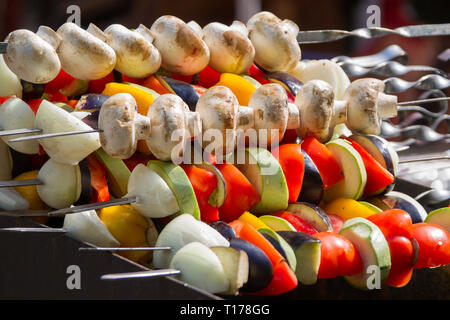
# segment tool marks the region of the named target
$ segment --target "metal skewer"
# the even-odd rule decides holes
[[[441,36],[450,34],[450,23],[445,24],[430,24],[406,26],[394,29],[383,28],[381,27],[359,28],[352,31],[338,30],[324,30],[300,31],[297,37],[298,42],[301,44],[307,44],[327,42],[336,41],[350,36],[354,36],[366,39],[370,39],[382,37],[389,35],[397,35],[410,38],[411,37]]]
[[[4,181],[0,181],[0,188],[5,187],[14,187],[25,186],[38,185],[42,185],[43,183],[41,180],[37,179],[27,179],[25,180],[14,180]]]
[[[75,131],[56,133],[27,136],[8,140],[8,142],[13,143],[34,140],[52,138],[63,136],[67,136],[74,135],[91,133],[102,132],[102,129],[94,129],[96,130]],[[416,104],[420,104],[429,102],[446,101],[450,100],[450,97],[442,97],[440,98],[435,98],[418,100],[402,102],[398,103],[399,106],[405,105]]]
[[[77,250],[82,251],[154,251],[167,250],[171,250],[171,247],[81,247]]]
[[[9,140],[7,141],[12,143],[26,141],[41,139],[52,138],[64,136],[76,135],[80,134],[95,133],[100,132],[103,130],[94,129],[93,130],[77,131],[64,132],[58,133],[54,133],[37,135],[22,137]]]
[[[0,137],[5,136],[7,136],[21,134],[35,133],[42,132],[42,129],[34,128],[25,128],[23,129],[5,130],[0,130]]]
[[[103,275],[101,276],[101,280],[117,280],[126,279],[139,278],[158,277],[163,276],[176,275],[181,273],[181,271],[176,269],[162,269],[158,270],[150,270],[146,271],[130,272],[126,273],[110,274]]]

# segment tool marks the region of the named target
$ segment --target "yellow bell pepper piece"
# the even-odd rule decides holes
[[[148,246],[147,239],[147,229],[149,228],[149,224],[148,220],[132,207],[129,205],[120,205],[100,209],[99,219],[104,223],[110,232],[120,243],[122,247],[144,247]],[[138,263],[147,264],[151,258],[151,251],[120,251],[118,254]]]
[[[253,226],[255,229],[259,229],[264,228],[272,230],[269,226],[256,216],[253,214],[247,211],[243,213],[238,219],[239,220],[246,222]]]
[[[255,85],[251,82],[240,75],[228,73],[222,73],[219,82],[215,85],[221,85],[229,88],[236,96],[238,100],[240,105],[247,106],[249,102],[252,95],[256,89]]]
[[[149,108],[151,104],[152,104],[154,100],[154,96],[149,92],[135,86],[122,83],[113,82],[106,84],[105,88],[102,93],[106,95],[111,96],[118,93],[128,93],[132,95],[135,99],[137,104],[138,112],[139,113],[146,116]]]
[[[343,219],[346,220],[353,218],[358,217],[366,218],[376,213],[366,206],[353,199],[345,198],[337,198],[332,201],[324,206],[324,210],[327,214],[331,214],[339,216]]]
[[[28,201],[30,210],[43,210],[48,209],[48,206],[41,200],[39,196],[35,185],[25,186],[15,187],[15,189],[24,199]],[[13,180],[18,181],[20,180],[37,179],[38,174],[38,170],[31,171],[25,172],[15,177]],[[32,217],[31,219],[39,223],[44,224],[48,221],[48,217]]]

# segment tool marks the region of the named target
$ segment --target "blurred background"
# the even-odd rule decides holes
[[[328,29],[339,29],[350,30],[365,26],[370,14],[365,12],[370,5],[378,5],[380,9],[382,27],[394,28],[406,25],[428,23],[449,23],[450,1],[446,0],[276,0],[226,0],[222,1],[200,0],[49,0],[0,0],[0,38],[4,39],[9,32],[16,29],[24,28],[36,31],[39,26],[44,24],[56,29],[71,16],[66,11],[69,6],[76,5],[81,8],[81,24],[85,29],[91,21],[103,29],[113,23],[120,23],[130,28],[137,27],[141,22],[148,27],[160,16],[167,14],[174,15],[186,21],[195,20],[202,26],[214,21],[230,24],[234,20],[246,21],[255,13],[262,10],[270,11],[282,19],[287,18],[297,23],[301,30]],[[396,37],[386,37],[373,41],[350,38],[331,43],[302,46],[303,58],[324,58],[340,55],[358,55],[376,52],[393,43],[399,44],[410,56],[410,64],[420,64],[431,65],[436,62],[437,55],[449,47],[450,37],[411,39]]]

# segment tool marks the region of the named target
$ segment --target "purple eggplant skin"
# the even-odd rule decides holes
[[[200,96],[193,86],[188,83],[178,80],[173,79],[165,76],[160,76],[170,87],[175,93],[177,95],[186,103],[191,111],[195,111],[198,100]]]
[[[306,152],[302,150],[302,153],[304,157],[304,174],[301,191],[298,197],[297,202],[307,202],[312,204],[317,205],[321,202],[323,195],[324,190],[324,186],[322,178],[319,171],[316,166],[312,160]]]
[[[271,262],[265,253],[258,247],[247,241],[243,239],[238,238],[234,238],[230,240],[230,247],[241,250],[245,251],[247,254],[249,262],[249,273],[248,280],[240,290],[242,292],[248,292],[246,293],[255,292],[261,290],[265,288],[269,285],[272,280],[273,276],[273,267]]]
[[[99,129],[98,128],[98,122],[99,114],[100,110],[96,110],[92,112],[90,112],[92,113],[82,119],[82,121],[88,125],[95,130]]]
[[[274,72],[273,72],[266,74],[266,78],[271,81],[275,80],[283,83],[289,90],[294,96],[296,96],[298,92],[303,85],[303,83],[297,79],[297,78],[286,72],[278,71]]]
[[[45,84],[36,84],[28,82],[24,80],[19,80],[21,81],[22,89],[22,99],[25,101],[33,99],[40,99],[44,93],[45,88]]]
[[[304,202],[297,202],[289,204],[286,210],[293,213],[301,218],[311,225],[319,232],[332,232],[333,230],[332,224],[330,219],[323,209],[316,205],[310,203]]]
[[[216,221],[208,223],[209,225],[217,231],[225,238],[229,241],[232,239],[233,239],[237,238],[236,234],[233,228],[227,223],[223,221],[217,220],[219,221]]]
[[[304,244],[309,242],[313,242],[320,243],[321,241],[313,236],[309,234],[303,232],[297,231],[277,231],[277,232],[294,250],[294,251]]]
[[[79,110],[87,110],[85,111],[100,109],[103,104],[109,97],[108,95],[100,94],[86,94],[81,96],[77,106],[78,111]]]
[[[81,176],[81,193],[79,198],[76,203],[73,204],[76,205],[81,205],[90,203],[91,199],[92,199],[93,189],[91,185],[91,175],[88,163],[86,159],[83,159],[79,164]]]
[[[353,134],[349,138],[357,143],[373,156],[384,167],[395,177],[394,162],[385,141],[381,139],[376,135],[372,135]],[[395,186],[395,179],[392,183],[382,190],[379,191],[374,195],[387,193],[393,190]]]

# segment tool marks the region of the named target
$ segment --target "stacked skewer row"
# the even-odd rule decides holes
[[[385,93],[384,81],[366,78],[351,82],[339,65],[329,60],[303,62],[297,38],[299,31],[297,24],[261,11],[244,24],[236,21],[230,26],[212,22],[203,28],[194,22],[186,23],[173,16],[160,16],[149,29],[142,25],[133,31],[115,24],[102,31],[92,23],[86,31],[68,22],[56,31],[42,26],[36,33],[26,30],[13,31],[6,39],[7,47],[0,64],[1,89],[0,124],[1,129],[0,206],[6,215],[48,218],[64,215],[64,229],[73,237],[124,255],[133,260],[159,270],[158,275],[177,274],[183,280],[213,293],[274,295],[293,290],[299,283],[312,284],[319,278],[344,276],[356,287],[367,288],[367,266],[375,264],[382,270],[382,281],[393,286],[404,286],[409,282],[413,268],[434,267],[450,263],[449,210],[442,210],[430,215],[406,195],[393,191],[398,157],[389,142],[379,137],[381,120],[397,116],[397,96]],[[439,232],[442,248],[430,250],[426,232]],[[407,258],[401,259],[396,241],[403,241]],[[352,253],[352,257],[337,257],[341,249]],[[362,226],[369,229],[370,237],[360,233]],[[258,146],[248,145],[253,133]],[[241,151],[246,161],[235,163]],[[389,224],[401,223],[394,233]],[[26,163],[25,168],[18,168],[19,158]],[[111,275],[104,279],[117,279],[121,276]],[[339,238],[342,248],[335,247]]]

